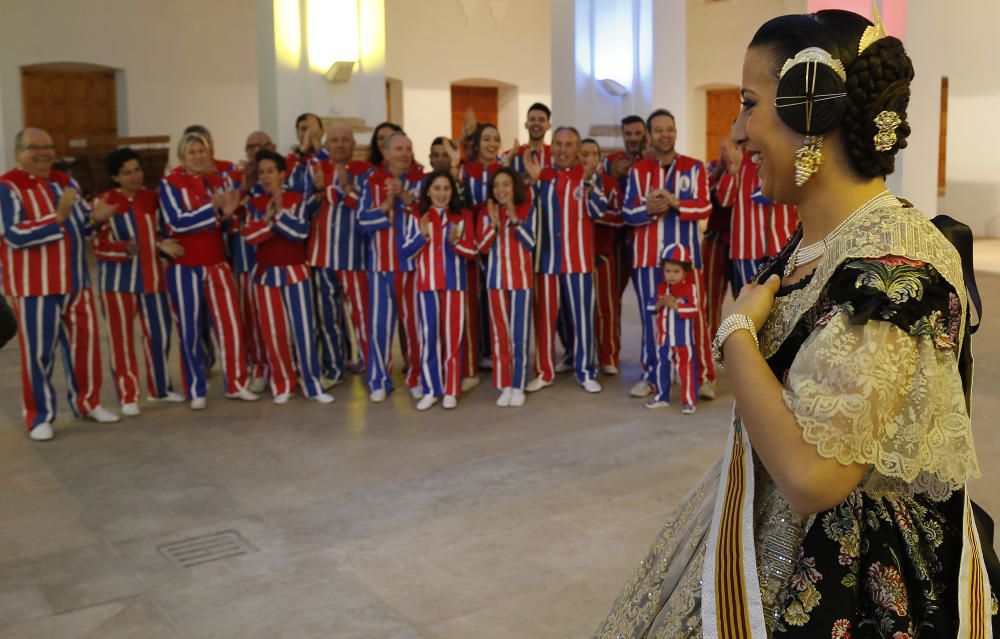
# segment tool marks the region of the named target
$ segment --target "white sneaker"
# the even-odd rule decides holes
[[[670,403],[667,401],[652,399],[643,404],[647,409],[656,409],[665,407],[669,407]]]
[[[371,402],[379,403],[385,401],[387,394],[384,389],[378,389],[370,393],[369,398]]]
[[[568,372],[574,370],[574,366],[573,363],[566,360],[562,360],[555,365],[555,372],[558,373]]]
[[[653,393],[653,387],[645,380],[640,380],[629,391],[630,396],[638,398],[646,397]]]
[[[454,409],[457,405],[457,398],[453,395],[445,395],[443,399],[442,404],[445,409]]]
[[[116,423],[120,421],[121,417],[104,408],[100,404],[87,414],[87,418],[88,418],[99,423]]]
[[[602,367],[602,372],[606,375],[613,376],[618,374],[619,370],[617,366],[613,365],[606,365]]]
[[[476,387],[480,384],[480,377],[467,377],[462,379],[461,384],[461,391],[464,392],[468,391]]]
[[[279,405],[285,404],[289,401],[290,397],[290,393],[279,393],[273,397],[273,403]]]
[[[263,393],[267,388],[267,377],[258,377],[252,379],[248,385],[247,389],[254,393]]]
[[[29,431],[29,437],[34,440],[39,441],[46,441],[51,440],[54,436],[54,432],[50,423],[44,422],[37,425]]]
[[[184,396],[180,394],[173,391],[168,391],[165,395],[161,397],[148,397],[149,401],[154,402],[161,402],[180,403],[185,401]]]
[[[500,407],[506,407],[510,405],[511,401],[512,392],[512,388],[508,387],[503,388],[499,397],[496,402],[496,405]]]
[[[226,399],[236,399],[244,401],[256,401],[260,399],[260,396],[251,391],[246,388],[242,388],[233,393],[226,393]]]
[[[717,395],[717,390],[713,382],[706,382],[701,384],[698,391],[698,396],[700,399],[711,400],[716,399]]]
[[[122,405],[121,410],[122,415],[127,416],[138,416],[141,412],[138,404],[134,402],[130,402]]]
[[[437,403],[438,397],[428,393],[421,398],[416,405],[416,409],[420,411],[427,410]]]
[[[419,386],[417,386],[409,389],[412,398],[418,400],[424,397],[423,389]]]
[[[335,397],[331,394],[325,392],[318,395],[308,398],[321,404],[329,404],[335,402]]]
[[[191,400],[190,405],[191,410],[204,410],[207,406],[207,399],[204,397],[196,397]]]
[[[602,387],[600,383],[593,379],[589,379],[584,381],[581,385],[587,393],[598,393],[602,391]]]
[[[554,383],[551,381],[547,381],[539,377],[530,381],[526,386],[525,390],[530,393],[531,392],[535,392],[552,385]]]
[[[526,398],[524,390],[520,389],[512,389],[510,401],[510,407],[519,407],[524,405]]]

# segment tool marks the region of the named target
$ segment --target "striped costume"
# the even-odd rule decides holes
[[[151,398],[164,398],[172,389],[168,368],[172,321],[166,291],[164,267],[157,246],[159,232],[158,197],[154,190],[142,188],[131,200],[116,188],[99,196],[116,207],[116,212],[99,230],[93,243],[98,270],[98,286],[108,327],[112,357],[112,374],[118,399],[123,404],[136,403],[139,397],[139,369],[134,337],[134,324],[137,319],[141,322],[143,350],[145,354],[147,389]]]
[[[281,194],[281,209],[268,220],[267,210],[274,196],[265,194],[251,198],[247,205],[248,220],[242,231],[248,242],[256,247],[256,264],[252,275],[259,317],[270,367],[271,387],[274,396],[292,393],[296,384],[296,371],[300,377],[304,394],[308,397],[314,397],[322,393],[320,366],[316,350],[313,299],[309,267],[306,261],[305,241],[308,235],[308,202],[298,193],[286,191]]]
[[[241,231],[246,221],[246,206],[240,206],[234,215],[234,221],[228,229],[226,234],[227,250],[235,281],[241,320],[247,340],[247,353],[250,376],[255,379],[265,379],[268,374],[268,369],[263,335],[257,319],[257,311],[251,275],[255,262],[254,247],[247,242]],[[234,184],[239,186],[243,195],[252,196],[262,194],[262,187],[258,184],[252,185],[248,191],[245,187],[243,170],[237,168],[230,173],[230,177]]]
[[[467,210],[453,212],[431,207],[424,215],[414,211],[406,218],[405,239],[402,249],[403,256],[415,261],[420,321],[421,380],[424,394],[439,397],[443,395],[457,396],[460,390],[463,324],[466,310],[465,299],[469,283],[466,262],[476,255],[472,214]],[[429,238],[425,238],[421,229],[421,221],[425,215],[430,224]],[[453,232],[458,232],[458,241],[453,244],[450,237]]]
[[[526,384],[528,353],[530,345],[530,299],[534,275],[532,257],[535,245],[535,215],[530,199],[516,209],[517,222],[510,221],[506,207],[499,207],[500,224],[496,227],[485,210],[480,214],[477,232],[478,249],[487,256],[487,273],[486,284],[489,301],[492,343],[493,377],[497,389],[513,388],[523,390]]]
[[[653,316],[656,326],[657,354],[655,381],[656,391],[654,400],[668,403],[673,379],[672,373],[675,371],[680,383],[682,403],[689,406],[695,405],[697,401],[697,381],[695,373],[695,363],[692,357],[692,347],[694,343],[694,324],[699,312],[697,290],[689,274],[684,281],[674,284],[669,284],[664,281],[659,282],[656,294],[656,300],[666,295],[674,297],[677,301],[677,309],[665,306],[657,310],[655,301],[646,311]]]
[[[620,362],[622,297],[619,285],[620,273],[623,267],[621,262],[622,252],[619,247],[623,241],[622,231],[624,224],[621,214],[622,193],[617,181],[607,174],[601,173],[600,177],[608,203],[608,209],[606,215],[602,217],[595,228],[595,242],[594,246],[596,263],[594,274],[596,308],[595,315],[595,334],[598,362],[601,367],[611,366],[618,367]]]
[[[4,294],[11,297],[20,327],[18,335],[21,350],[22,394],[25,424],[29,430],[43,423],[50,423],[56,418],[56,401],[51,379],[57,345],[63,350],[69,403],[76,416],[86,415],[98,407],[101,377],[97,322],[84,252],[84,238],[91,231],[86,205],[79,199],[67,219],[61,223],[56,218],[57,204],[65,189],[79,187],[68,175],[53,170],[48,179],[38,178],[20,169],[13,169],[0,177],[0,255]]]

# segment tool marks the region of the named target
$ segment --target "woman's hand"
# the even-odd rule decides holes
[[[751,283],[744,286],[731,310],[731,314],[742,314],[750,317],[759,332],[769,315],[774,302],[774,298],[780,286],[780,278],[773,274],[761,285]]]
[[[500,224],[500,217],[498,205],[494,199],[492,198],[487,200],[487,209],[489,218],[491,223],[494,228],[499,228]]]

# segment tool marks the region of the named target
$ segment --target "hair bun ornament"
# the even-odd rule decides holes
[[[780,118],[793,130],[804,135],[818,135],[830,131],[838,125],[846,108],[845,97],[846,70],[840,60],[832,57],[830,53],[820,47],[809,47],[798,52],[795,57],[787,59],[780,72],[775,103]]]

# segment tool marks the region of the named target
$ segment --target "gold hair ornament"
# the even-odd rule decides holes
[[[795,156],[795,180],[796,186],[802,187],[810,177],[818,171],[822,163],[822,156],[823,136],[806,135],[803,141],[803,146],[796,151]]]
[[[873,25],[866,28],[861,37],[858,47],[858,53],[859,55],[867,48],[876,41],[888,36],[886,29],[879,11],[877,3],[873,1]]]
[[[897,140],[895,130],[902,122],[897,113],[893,111],[882,111],[872,120],[878,128],[878,133],[873,137],[875,150],[881,152],[891,151]]]
[[[792,58],[787,59],[783,65],[779,74],[779,79],[783,77],[789,69],[800,63],[807,62],[813,62],[825,65],[833,70],[842,80],[846,82],[846,72],[842,63],[839,59],[833,58],[829,52],[819,47],[809,47],[800,51]]]
[[[802,146],[795,152],[795,184],[799,187],[803,186],[819,169],[822,163],[823,135],[811,135],[812,114],[814,102],[842,98],[847,93],[815,94],[818,64],[822,64],[832,69],[842,81],[846,81],[846,73],[840,60],[832,57],[830,53],[820,47],[809,47],[798,52],[795,57],[786,60],[780,72],[779,79],[790,69],[799,64],[805,63],[805,90],[802,96],[784,96],[775,99],[775,108],[781,108],[800,105],[805,105],[805,135]],[[788,102],[788,100],[799,100],[796,102]]]

